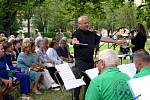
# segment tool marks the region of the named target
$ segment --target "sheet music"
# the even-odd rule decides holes
[[[119,65],[117,66],[121,72],[125,73],[126,74],[131,78],[133,78],[133,77],[136,73],[136,68],[134,63],[129,63],[131,64],[125,64]],[[88,76],[90,79],[94,79],[97,75],[98,77],[99,70],[98,72],[98,68],[92,68],[94,69],[89,69],[84,72],[88,75]]]
[[[68,64],[69,63],[63,63],[65,64],[56,65],[55,67],[59,73],[64,83],[66,90],[72,89],[86,84],[85,83],[82,79],[76,79],[73,73]]]
[[[99,71],[98,68],[91,68],[93,69],[89,69],[85,71],[85,72],[91,80],[95,78],[97,76],[98,76]]]
[[[133,78],[133,77],[136,73],[136,68],[134,63],[129,63],[131,64],[125,64],[119,65],[117,66],[121,72],[125,73],[126,74],[131,78]]]
[[[82,80],[84,79],[77,79],[77,83],[79,86],[86,85],[84,81]]]
[[[150,100],[150,75],[146,76],[140,78],[136,78],[128,81],[128,83],[130,87],[130,89],[131,89],[134,96],[135,97],[140,96],[135,100]]]

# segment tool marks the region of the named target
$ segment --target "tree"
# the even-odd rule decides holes
[[[1,12],[0,17],[0,22],[1,28],[0,26],[0,31],[4,32],[8,35],[7,36],[11,34],[11,33],[15,31],[20,27],[15,27],[18,26],[18,23],[16,19],[17,13],[18,10],[22,8],[21,7],[20,5],[26,1],[24,0],[10,0],[12,1],[8,0],[1,0],[0,3],[1,8],[0,9]]]
[[[144,2],[146,3],[142,5],[141,4],[138,8],[137,6],[137,10],[138,14],[137,12],[137,18],[138,22],[145,24],[145,25],[149,31],[150,29],[150,1],[148,0]]]
[[[136,8],[133,3],[127,2],[128,3],[124,3],[126,4],[124,5],[120,8],[116,10],[116,23],[117,25],[115,26],[120,27],[125,27],[129,29],[131,31],[135,26],[137,21],[136,18]]]
[[[27,0],[22,6],[23,9],[20,11],[24,14],[22,14],[23,19],[27,20],[28,34],[30,34],[31,37],[30,27],[31,21],[30,21],[33,16],[35,12],[36,7],[38,6],[38,7],[45,1],[43,0]]]

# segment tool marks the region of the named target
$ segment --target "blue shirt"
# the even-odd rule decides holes
[[[9,73],[12,71],[8,70],[7,69],[7,65],[6,67],[7,61],[6,63],[6,58],[5,57],[7,56],[4,56],[0,58],[0,77],[5,79],[9,79],[8,78],[13,76],[12,73]],[[14,67],[13,66],[9,66],[8,65],[9,69],[14,69]]]

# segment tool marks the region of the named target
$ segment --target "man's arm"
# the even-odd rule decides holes
[[[100,40],[101,42],[112,43],[121,45],[122,44],[126,43],[126,41],[122,40],[113,40],[112,38],[106,37],[102,37]]]

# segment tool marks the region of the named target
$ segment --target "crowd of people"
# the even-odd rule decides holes
[[[47,37],[42,37],[42,35],[38,33],[38,30],[36,30],[36,36],[33,38],[24,38],[16,37],[16,38],[12,35],[7,38],[2,33],[0,36],[0,79],[4,86],[11,88],[15,85],[14,80],[15,78],[18,82],[19,80],[21,98],[24,100],[28,100],[30,96],[29,97],[31,89],[35,94],[41,94],[40,90],[41,88],[48,89],[54,88],[60,86],[54,76],[55,68],[51,71],[51,66],[66,63],[75,63],[74,69],[73,71],[76,78],[80,78],[84,75],[84,80],[86,83],[83,99],[88,100],[131,100],[134,98],[129,87],[128,86],[127,81],[130,80],[129,76],[119,71],[117,67],[119,63],[119,59],[116,53],[112,49],[107,49],[99,53],[98,60],[96,62],[96,66],[99,69],[100,75],[91,81],[83,72],[87,70],[95,67],[94,59],[93,54],[94,56],[94,49],[98,46],[100,42],[115,43],[113,44],[123,45],[128,43],[123,40],[115,40],[111,38],[102,36],[90,31],[89,28],[89,21],[87,16],[82,16],[78,18],[78,29],[73,33],[72,38],[72,44],[74,48],[74,57],[70,54],[69,47],[66,39],[60,29],[55,38],[50,41]],[[146,75],[150,75],[150,55],[144,50],[145,44],[147,40],[147,35],[145,30],[142,24],[138,24],[134,33],[137,33],[132,36],[131,43],[133,44],[132,48],[133,52],[133,61],[137,69],[137,73],[134,77],[136,78],[141,77]],[[80,100],[80,90],[81,86],[74,89],[73,100]]]
[[[35,40],[32,38],[24,38],[24,39],[17,37],[11,36],[7,38],[2,34],[0,38],[0,78],[5,87],[11,88],[11,87],[15,86],[14,81],[19,81],[21,97],[24,100],[29,100],[30,91],[32,90],[35,94],[41,94],[40,90],[41,88],[46,89],[57,88],[54,90],[59,90],[59,88],[58,88],[60,85],[56,79],[53,74],[54,74],[56,70],[53,65],[60,64],[61,64],[65,62],[73,62],[73,59],[68,48],[67,42],[66,38],[61,38],[59,42],[56,41],[56,39],[52,39],[49,44],[49,41],[47,37],[45,37],[39,36],[35,38]],[[50,69],[53,68],[53,70]]]

